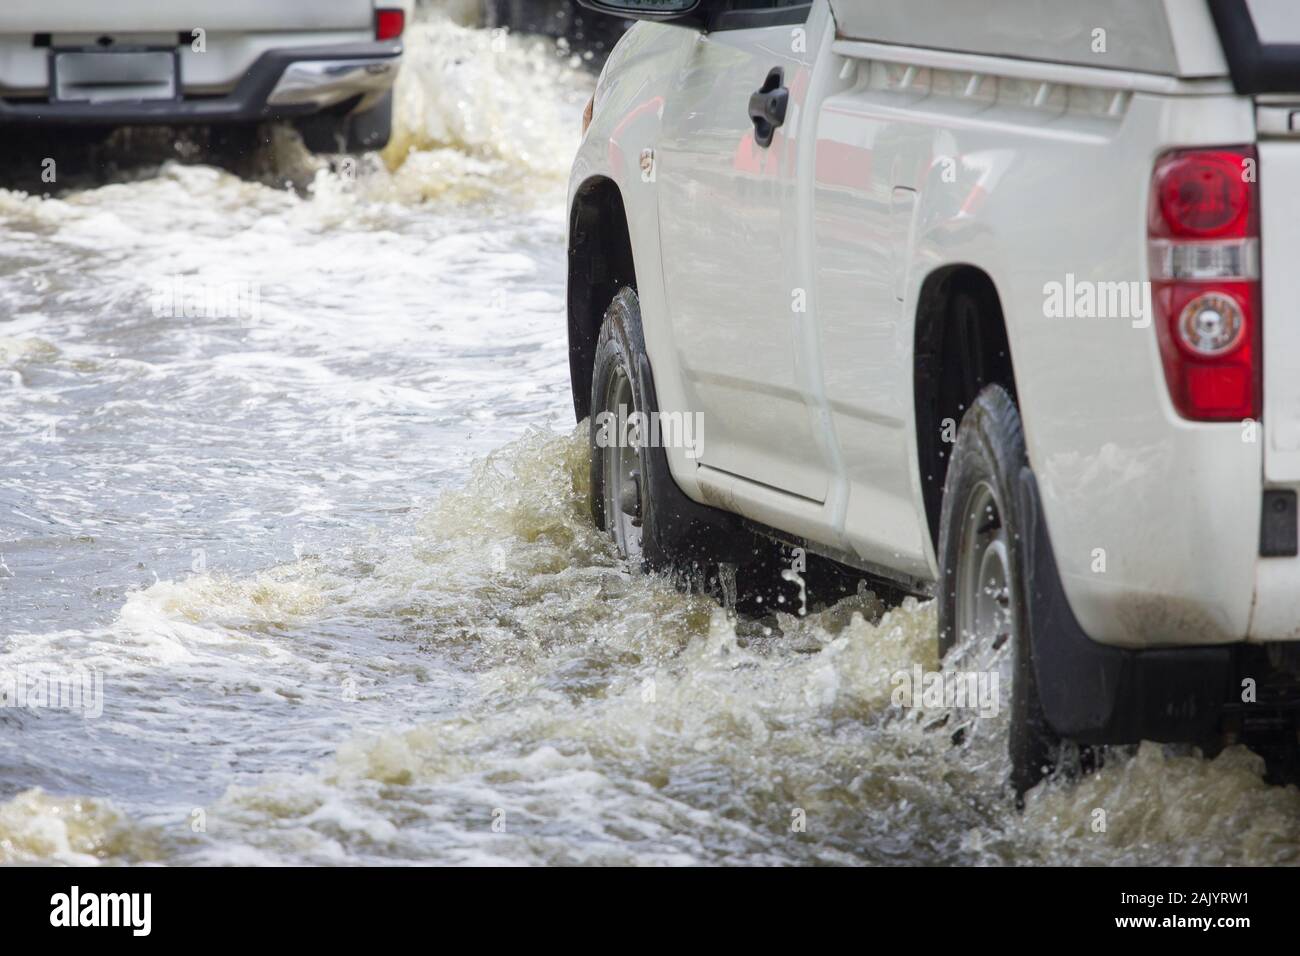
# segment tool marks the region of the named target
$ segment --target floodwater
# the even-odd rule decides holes
[[[564,184],[592,74],[550,42],[467,29],[437,18],[411,27],[395,139],[385,153],[332,169],[283,136],[240,176],[204,163],[180,142],[169,159],[118,158],[85,183],[0,191],[0,674],[13,687],[81,689],[80,705],[0,708],[0,863],[306,864],[1273,863],[1300,859],[1300,792],[1263,783],[1260,760],[1236,747],[1212,761],[1152,745],[1110,754],[1098,773],[1040,784],[1021,813],[951,742],[940,715],[893,705],[895,672],[936,667],[933,607],[913,601],[888,610],[866,594],[806,616],[782,612],[760,625],[623,565],[588,519],[586,440],[571,418],[564,325]]]

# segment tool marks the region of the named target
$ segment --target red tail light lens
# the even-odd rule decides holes
[[[1149,239],[1154,318],[1172,404],[1184,418],[1196,421],[1235,421],[1259,418],[1261,402],[1261,313],[1259,289],[1259,254],[1257,157],[1253,147],[1169,152],[1157,162],[1152,184],[1149,214]]]
[[[1157,167],[1156,190],[1161,221],[1173,236],[1205,238],[1229,235],[1245,236],[1250,227],[1251,187],[1243,179],[1242,154],[1225,151],[1173,154]]]
[[[404,30],[405,12],[401,9],[378,9],[375,15],[375,34],[377,40],[387,40],[400,38]]]

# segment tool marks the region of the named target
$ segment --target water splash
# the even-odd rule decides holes
[[[260,175],[242,178],[180,156],[47,199],[0,190],[3,332],[0,338],[4,464],[0,541],[7,662],[80,661],[105,673],[106,718],[90,725],[71,715],[0,712],[0,862],[961,863],[1295,863],[1299,793],[1263,784],[1257,760],[1233,749],[1210,762],[1154,746],[1111,753],[1101,771],[1080,781],[1049,780],[1030,794],[1024,814],[954,753],[936,715],[893,705],[894,674],[915,666],[937,670],[934,606],[912,600],[890,610],[867,592],[805,615],[777,613],[759,623],[625,567],[589,520],[585,431],[571,428],[563,323],[563,185],[591,75],[556,56],[553,44],[430,21],[413,25],[397,100],[398,134],[383,155],[362,158],[351,177],[281,132]],[[149,313],[145,271],[215,281],[248,276],[263,284],[261,324],[163,320]]]

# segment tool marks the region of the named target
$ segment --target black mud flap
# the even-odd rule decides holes
[[[1020,476],[1021,513],[1026,519],[1025,577],[1030,598],[1031,652],[1044,714],[1054,730],[1063,737],[1084,744],[1119,744],[1143,741],[1200,743],[1216,733],[1231,691],[1234,663],[1232,646],[1181,648],[1135,651],[1098,644],[1084,633],[1066,599],[1042,510],[1036,480],[1031,470],[1025,467]]]

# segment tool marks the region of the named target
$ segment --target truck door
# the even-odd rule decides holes
[[[797,338],[806,280],[799,277],[794,238],[798,213],[797,146],[801,137],[814,133],[804,106],[818,37],[828,15],[826,5],[786,0],[732,0],[718,3],[709,30],[701,34],[669,89],[655,158],[665,293],[690,411],[703,413],[702,464],[818,503],[826,499],[828,483],[826,460],[817,439],[808,370],[799,368]]]

